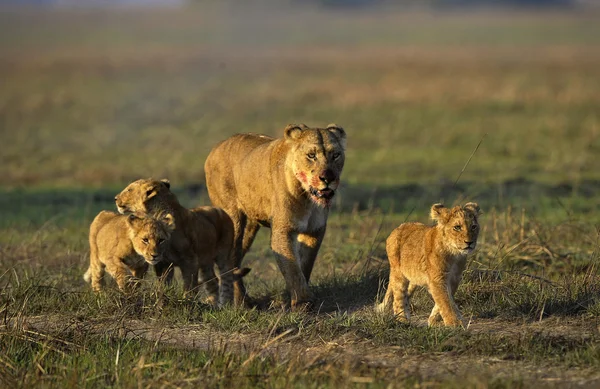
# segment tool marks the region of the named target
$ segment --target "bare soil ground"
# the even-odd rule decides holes
[[[533,386],[597,388],[600,384],[600,371],[594,368],[564,367],[549,362],[524,360],[517,355],[508,354],[503,357],[464,355],[449,353],[413,353],[400,346],[380,346],[369,340],[351,335],[343,335],[331,341],[311,342],[304,341],[298,329],[290,328],[278,334],[249,334],[215,331],[202,324],[192,324],[175,326],[126,318],[116,321],[112,318],[90,320],[83,318],[57,314],[15,318],[0,326],[0,331],[17,329],[31,335],[41,336],[51,340],[60,340],[66,334],[104,335],[125,340],[130,339],[141,339],[158,345],[185,349],[198,349],[209,352],[224,351],[248,355],[246,362],[259,358],[269,357],[284,363],[292,360],[308,369],[332,366],[363,367],[393,372],[394,376],[421,377],[427,388],[442,380],[459,377],[494,377],[498,379],[524,379],[525,384]],[[563,318],[549,318],[539,322],[478,319],[471,322],[465,331],[474,334],[488,334],[518,337],[532,335],[570,340],[588,340],[596,338],[600,329],[599,323],[581,319]],[[426,327],[426,317],[417,317],[412,324]],[[373,378],[356,376],[355,383],[371,383]]]

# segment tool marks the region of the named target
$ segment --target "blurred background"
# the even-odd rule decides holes
[[[349,137],[343,189],[336,205],[340,209],[376,207],[404,213],[415,207],[426,209],[432,202],[478,198],[489,206],[519,205],[554,213],[557,197],[570,212],[585,213],[597,209],[600,184],[600,111],[600,2],[567,0],[435,0],[429,1],[329,0],[186,1],[180,0],[1,0],[0,23],[0,187],[7,193],[39,191],[91,190],[109,199],[128,182],[139,177],[166,177],[193,198],[190,204],[205,203],[203,163],[212,146],[236,132],[257,132],[279,136],[287,123],[300,122],[319,127],[334,122],[346,128]]]

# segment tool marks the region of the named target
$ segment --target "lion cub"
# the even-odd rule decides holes
[[[389,311],[393,306],[393,312],[399,320],[410,319],[409,300],[416,286],[426,286],[436,303],[427,321],[430,326],[439,321],[440,316],[446,326],[462,326],[462,317],[454,300],[454,295],[460,282],[466,263],[467,255],[475,249],[480,229],[478,219],[480,208],[476,203],[469,202],[462,207],[458,206],[449,209],[440,204],[434,204],[431,209],[431,218],[438,223],[432,227],[419,223],[403,223],[391,233],[386,242],[386,249],[390,265],[389,285],[383,301],[378,307],[378,311]]]
[[[170,184],[168,180],[139,179],[131,183],[114,198],[120,213],[143,213],[155,215],[167,212],[173,216],[176,225],[169,246],[169,260],[155,265],[156,275],[170,282],[173,276],[173,267],[179,267],[183,276],[184,290],[188,292],[198,288],[198,273],[209,295],[208,303],[221,306],[234,300],[234,282],[241,279],[250,269],[238,269],[234,266],[233,247],[234,226],[232,220],[223,209],[208,206],[188,209],[180,204],[175,194],[170,191]],[[215,275],[214,269],[215,263],[219,271],[219,280]],[[236,303],[242,302],[236,298]]]
[[[122,291],[129,289],[130,273],[137,278],[143,278],[150,264],[154,265],[164,259],[165,252],[168,246],[168,242],[175,227],[173,215],[167,214],[159,218],[142,215],[122,215],[107,211],[101,211],[92,222],[89,235],[90,253],[90,265],[84,276],[84,280],[91,283],[92,288],[96,291],[100,291],[103,285],[105,269],[114,278]]]

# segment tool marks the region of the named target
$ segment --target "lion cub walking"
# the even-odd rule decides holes
[[[167,244],[175,227],[173,217],[169,214],[156,218],[145,215],[141,216],[133,214],[127,216],[107,211],[101,211],[95,218],[90,227],[89,239],[90,249],[90,265],[84,276],[84,280],[90,283],[95,292],[101,291],[104,281],[105,270],[116,280],[119,288],[123,291],[128,290],[131,272],[135,278],[143,278],[150,264],[154,265],[164,259]]]
[[[431,218],[438,223],[432,227],[419,223],[403,223],[392,232],[386,242],[386,249],[390,265],[389,285],[383,301],[378,307],[378,311],[389,311],[391,307],[399,320],[410,319],[409,300],[416,286],[425,286],[436,302],[427,322],[431,326],[440,320],[440,314],[445,326],[462,326],[462,317],[454,300],[454,295],[460,282],[466,263],[467,255],[475,249],[480,228],[478,222],[480,207],[475,203],[469,202],[462,207],[458,206],[449,209],[440,204],[434,204],[431,209]]]
[[[170,191],[170,184],[168,180],[139,179],[131,183],[115,197],[116,204],[120,213],[141,213],[155,215],[167,212],[172,215],[176,224],[169,247],[169,259],[155,265],[155,270],[158,277],[163,277],[168,282],[172,281],[174,267],[180,267],[183,278],[185,292],[194,291],[198,286],[198,274],[209,295],[208,302],[212,305],[223,305],[234,301],[234,290],[233,283],[245,275],[250,269],[238,269],[234,267],[233,248],[234,225],[232,221],[225,211],[219,208],[206,206],[192,209],[187,209],[180,204],[175,194]],[[220,285],[214,271],[215,263],[219,271]]]

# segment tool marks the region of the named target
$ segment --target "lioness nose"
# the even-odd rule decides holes
[[[469,246],[474,242],[472,241],[465,241],[465,243]]]
[[[327,184],[335,180],[335,175],[330,169],[324,171],[319,175],[319,179],[326,184]]]

